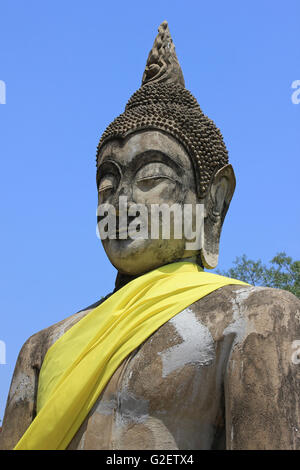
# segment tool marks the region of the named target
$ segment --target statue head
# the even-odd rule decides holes
[[[139,275],[164,264],[193,257],[200,264],[208,269],[216,267],[218,260],[220,235],[223,222],[235,188],[235,179],[232,167],[228,162],[228,154],[220,131],[215,125],[201,110],[196,100],[185,87],[183,76],[169,31],[167,22],[163,22],[148,58],[140,89],[133,94],[126,106],[125,111],[110,124],[101,137],[97,151],[97,181],[99,204],[109,204],[115,207],[118,221],[120,208],[120,197],[127,201],[128,218],[126,222],[133,222],[137,216],[130,215],[130,208],[137,204],[141,209],[138,214],[139,222],[144,220],[150,237],[123,238],[118,231],[115,239],[106,238],[102,243],[110,260],[120,273],[131,275]],[[197,204],[204,208],[203,240],[200,249],[187,248],[187,241],[184,229],[179,239],[172,229],[169,238],[151,236],[151,207],[158,204],[175,205],[182,207],[188,205],[193,208],[190,219],[191,229],[195,226],[196,209]],[[147,208],[149,212],[142,212],[143,207]]]

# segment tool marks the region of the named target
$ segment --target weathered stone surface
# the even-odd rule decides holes
[[[300,336],[300,301],[288,292],[267,288],[232,286],[226,286],[193,304],[164,325],[131,354],[115,373],[70,444],[68,449],[294,449],[300,447],[299,420],[299,366],[292,363],[292,342]],[[45,352],[55,340],[91,310],[87,309],[31,337],[23,348],[18,361],[11,388],[0,440],[2,449],[13,448],[33,418],[36,399],[33,391],[37,386],[38,374]]]

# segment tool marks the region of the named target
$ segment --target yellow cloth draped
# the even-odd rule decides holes
[[[84,420],[112,375],[125,358],[162,325],[194,302],[221,287],[231,284],[246,284],[244,282],[205,272],[194,263],[186,262],[179,262],[170,264],[154,270],[133,280],[115,293],[79,321],[57,340],[49,349],[43,362],[39,378],[37,408],[37,415],[16,446],[14,450],[61,450],[66,448]]]

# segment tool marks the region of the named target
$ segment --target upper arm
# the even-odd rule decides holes
[[[299,391],[300,365],[298,361],[293,360],[295,353],[293,349],[296,340],[300,340],[300,300],[286,291],[271,289],[260,289],[247,300],[243,305],[246,324],[244,326],[244,337],[234,346],[228,363],[225,382],[226,432],[227,449],[300,449]]]
[[[37,344],[37,335],[34,335],[26,341],[21,350],[18,357],[15,368],[10,388],[6,406],[2,429],[0,436],[0,449],[8,450],[13,448],[22,436],[32,421],[35,415],[36,399],[38,376],[38,365],[33,359]]]

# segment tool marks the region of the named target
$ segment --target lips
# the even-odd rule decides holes
[[[130,224],[140,215],[139,211],[136,215],[132,216],[126,215],[121,217],[118,215],[114,215],[114,223],[109,223],[108,221],[107,229],[104,228],[104,233],[108,234],[103,239],[110,239],[125,240],[131,238],[128,234]],[[106,214],[97,216],[97,225],[107,216],[107,212]],[[139,223],[135,228],[136,233],[140,231]]]

